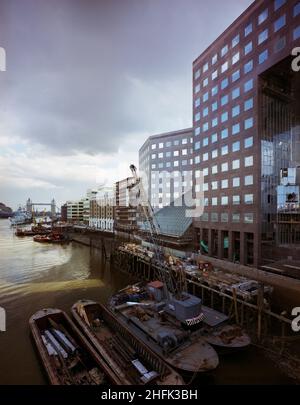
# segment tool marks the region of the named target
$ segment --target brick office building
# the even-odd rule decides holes
[[[300,242],[299,190],[300,140],[300,110],[299,106],[300,84],[300,72],[294,72],[291,68],[291,50],[300,44],[300,2],[296,0],[257,0],[202,53],[193,63],[193,108],[194,166],[196,178],[200,170],[204,173],[205,209],[203,215],[194,221],[198,249],[210,255],[256,266],[276,257],[295,256]]]

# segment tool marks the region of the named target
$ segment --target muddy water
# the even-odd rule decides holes
[[[0,333],[0,384],[45,384],[46,380],[35,351],[29,334],[28,319],[33,313],[42,308],[49,307],[57,307],[67,311],[76,300],[83,298],[88,298],[105,303],[110,295],[129,283],[128,276],[110,271],[108,266],[101,259],[101,251],[74,243],[68,245],[58,246],[35,243],[31,237],[19,238],[15,236],[7,220],[0,220],[0,306],[6,309],[7,319],[7,331]],[[205,380],[209,383],[230,384],[257,384],[261,383],[270,384],[290,383],[291,381],[278,370],[275,365],[266,359],[256,349],[252,348],[246,352],[223,358],[219,367],[209,379]]]

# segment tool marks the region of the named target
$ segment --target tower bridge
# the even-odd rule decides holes
[[[28,213],[32,213],[34,206],[47,206],[51,207],[51,218],[55,218],[56,216],[56,203],[53,197],[50,203],[41,202],[43,203],[37,202],[32,202],[32,201],[29,197],[26,203],[26,210]]]

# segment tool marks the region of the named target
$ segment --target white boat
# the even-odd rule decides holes
[[[26,211],[23,210],[19,208],[16,212],[13,217],[9,218],[12,226],[17,225],[27,224],[32,222],[32,215]]]

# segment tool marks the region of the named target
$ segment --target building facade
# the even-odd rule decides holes
[[[143,177],[144,188],[147,196],[154,209],[162,208],[171,204],[181,197],[187,187],[191,187],[193,163],[193,128],[186,129],[150,136],[142,146],[139,151],[139,170]]]
[[[96,197],[90,200],[90,209],[89,226],[93,228],[98,229],[103,231],[112,232],[114,231],[115,203],[115,192],[114,188],[108,188],[106,187],[97,191]]]
[[[72,223],[76,223],[83,222],[83,218],[84,218],[83,214],[84,208],[84,199],[80,200],[67,201],[66,203],[67,207],[67,221]]]
[[[134,193],[130,194],[130,188],[134,181],[133,177],[129,177],[127,178],[116,182],[115,187],[115,230],[118,232],[131,232],[137,230],[137,202],[133,197]]]
[[[291,50],[300,45],[300,2],[296,0],[257,0],[202,53],[193,63],[193,140],[194,187],[202,187],[204,192],[204,211],[202,216],[194,220],[197,249],[211,256],[256,266],[266,263],[274,258],[274,254],[284,257],[295,254],[294,247],[300,242],[299,215],[299,189],[300,133],[299,82],[300,72],[294,72],[291,67]],[[204,177],[203,185],[196,185],[196,179],[201,173]]]

